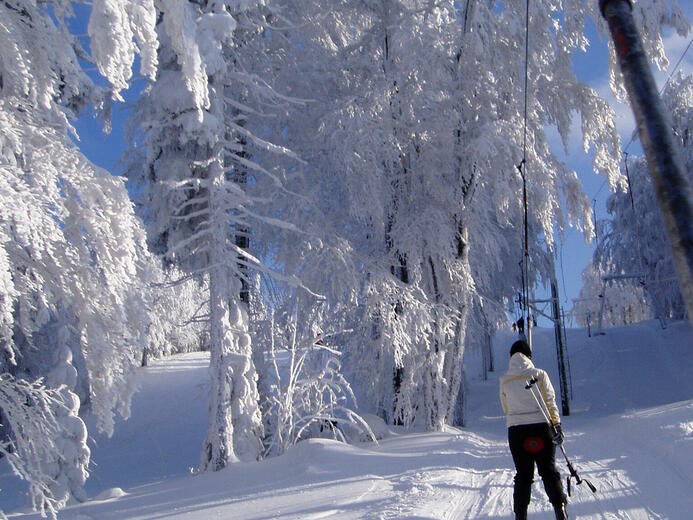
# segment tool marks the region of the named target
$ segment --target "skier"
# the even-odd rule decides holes
[[[521,335],[524,335],[524,318],[521,316],[517,322],[518,333]]]
[[[556,446],[562,445],[563,437],[558,409],[556,405],[554,389],[546,372],[535,367],[531,360],[531,351],[527,342],[519,339],[511,347],[508,373],[500,379],[500,398],[506,416],[509,444],[516,470],[513,498],[515,516],[516,520],[526,520],[531,494],[535,463],[543,482],[544,488],[554,508],[557,520],[567,520],[566,506],[567,500],[555,461]],[[526,387],[527,380],[534,379],[549,412],[552,425],[547,424],[533,396]]]

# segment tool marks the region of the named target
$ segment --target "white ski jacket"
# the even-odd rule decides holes
[[[533,378],[537,380],[536,386],[548,408],[552,425],[560,423],[560,416],[555,400],[555,393],[547,373],[543,370],[536,368],[528,357],[520,353],[516,353],[511,356],[508,371],[500,380],[500,398],[506,417],[506,422],[508,427],[512,426],[547,422],[530,390],[525,387],[529,379]]]

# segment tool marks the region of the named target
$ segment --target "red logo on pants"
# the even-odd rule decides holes
[[[530,436],[525,439],[523,443],[523,449],[527,452],[534,455],[542,451],[544,447],[544,440],[540,437],[534,436]]]

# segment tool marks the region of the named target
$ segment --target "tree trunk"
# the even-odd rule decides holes
[[[229,238],[228,210],[222,200],[222,183],[227,182],[221,160],[215,160],[210,166],[209,215],[212,231],[209,247],[210,288],[210,425],[203,447],[201,468],[216,471],[237,460],[256,460],[260,457],[262,428],[257,387],[257,377],[253,363],[250,337],[247,333],[247,315],[240,302],[240,281],[233,277],[227,265],[229,254],[226,243]]]
[[[228,278],[225,267],[219,265],[210,271],[210,390],[209,405],[210,421],[207,435],[203,447],[201,466],[202,470],[211,469],[215,471],[222,469],[232,462],[237,460],[233,448],[233,426],[231,418],[231,382],[228,364],[229,346],[227,341],[231,333],[229,325],[227,301],[228,291]],[[210,260],[214,266],[217,255],[212,254]]]
[[[451,351],[447,357],[444,372],[445,377],[448,382],[448,392],[446,421],[455,426],[464,426],[465,422],[464,412],[465,408],[465,391],[463,362],[465,347],[467,320],[470,306],[469,291],[467,287],[459,287],[458,291],[459,295],[457,321]],[[458,225],[457,246],[458,256],[457,261],[462,264],[457,268],[469,273],[468,242],[468,232],[466,226],[460,221]]]
[[[239,298],[249,312],[250,300],[250,275],[246,259],[243,254],[237,254],[237,267],[239,275],[240,287]],[[239,222],[234,222],[234,244],[241,250],[247,252],[249,249],[249,235],[250,231],[247,225]],[[248,182],[248,171],[245,167],[230,161],[226,166],[231,168],[231,181],[240,186],[241,190],[245,190]],[[244,137],[237,138],[237,142],[243,149],[235,154],[244,159],[248,159],[247,142]]]
[[[245,304],[239,299],[231,299],[229,311],[231,330],[233,334],[231,345],[231,354],[228,366],[229,376],[231,380],[231,406],[232,422],[234,435],[233,440],[234,452],[239,459],[245,462],[257,461],[261,458],[263,447],[262,443],[263,433],[263,428],[258,387],[258,377],[253,359],[253,353],[251,340],[247,327],[248,321]],[[239,292],[241,285],[238,279],[234,279],[230,289],[235,295]]]
[[[429,431],[439,431],[443,428],[448,409],[447,399],[448,395],[447,386],[448,380],[444,374],[446,362],[448,358],[446,350],[447,346],[447,339],[442,330],[440,311],[441,296],[438,275],[433,257],[428,256],[429,289],[435,303],[432,344],[432,348],[428,350],[424,378],[424,405],[426,416],[426,426]]]
[[[393,197],[387,210],[387,218],[385,238],[387,254],[393,259],[390,272],[405,284],[409,284],[409,274],[406,254],[401,251],[391,236],[391,230],[396,221],[401,199],[407,191],[407,177],[409,173],[407,153],[399,151],[399,161],[394,161],[386,165],[389,176],[389,181],[392,188]],[[387,82],[391,82],[392,87],[389,96],[389,104],[393,138],[399,144],[399,120],[402,113],[399,96],[399,89],[396,78],[392,77],[393,59],[391,49],[390,20],[389,3],[384,3],[382,17],[383,41],[383,58],[382,67],[384,76]],[[401,425],[406,422],[403,415],[404,403],[410,401],[411,395],[402,395],[405,376],[405,367],[395,365],[393,369],[393,424]],[[395,311],[399,316],[406,311],[400,301],[395,303]]]

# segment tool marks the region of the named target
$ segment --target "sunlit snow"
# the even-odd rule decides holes
[[[237,463],[220,472],[190,473],[198,465],[200,447],[206,431],[207,356],[203,353],[172,356],[139,371],[140,392],[134,396],[131,420],[117,423],[113,438],[90,437],[92,453],[91,476],[85,488],[92,500],[60,512],[59,519],[93,519],[154,518],[259,520],[264,519],[487,519],[512,517],[512,461],[507,447],[505,423],[497,396],[497,378],[507,365],[507,348],[514,336],[502,332],[495,338],[496,371],[483,382],[479,362],[471,352],[466,361],[470,380],[467,427],[437,433],[409,432],[392,427],[381,442],[350,445],[320,438],[301,442],[282,456],[255,463]],[[607,335],[589,338],[584,330],[567,331],[574,397],[570,416],[563,418],[567,451],[582,477],[594,482],[599,492],[594,495],[584,486],[574,486],[569,511],[573,518],[646,519],[657,518],[686,519],[693,508],[693,391],[693,357],[690,351],[693,335],[687,322],[676,322],[663,329],[656,320],[624,328],[608,329]],[[553,330],[539,329],[535,337],[535,361],[557,382]],[[2,465],[0,505],[6,510],[21,508],[25,497]],[[553,518],[553,513],[539,482],[534,484],[530,518]],[[38,518],[18,511],[9,518]],[[565,464],[559,459],[559,468],[566,477]]]

